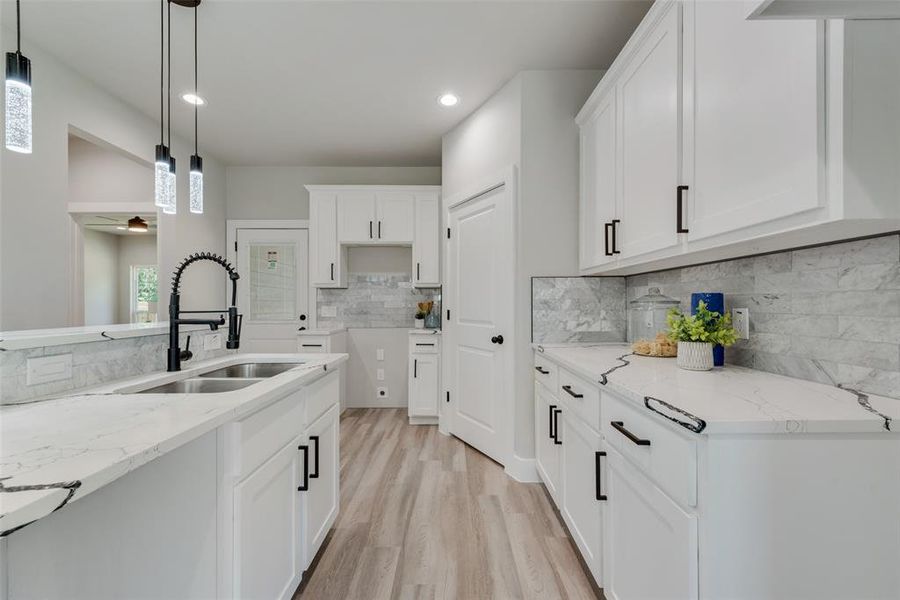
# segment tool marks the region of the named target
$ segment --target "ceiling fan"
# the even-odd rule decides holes
[[[114,227],[120,230],[126,230],[130,232],[145,233],[152,229],[155,230],[157,227],[156,223],[149,223],[144,219],[139,216],[131,218],[124,222],[120,219],[113,218],[101,215],[98,215],[94,218],[108,221],[104,223],[86,223],[85,227],[93,228],[102,227]]]

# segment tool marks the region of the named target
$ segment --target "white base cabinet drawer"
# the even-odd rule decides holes
[[[551,393],[556,394],[558,387],[558,368],[556,364],[544,358],[536,353],[534,357],[535,380],[544,385]]]
[[[676,500],[686,506],[697,506],[697,454],[696,441],[683,436],[664,425],[656,422],[650,415],[640,413],[636,409],[610,394],[604,394],[602,433],[608,444],[620,452],[624,457],[633,462],[659,486]]]
[[[562,503],[560,512],[597,585],[602,587],[602,553],[603,513],[605,502],[605,483],[602,472],[605,467],[600,435],[586,425],[576,416],[565,411],[560,421],[561,459]]]
[[[600,391],[597,384],[583,379],[564,368],[559,368],[557,397],[566,408],[576,413],[579,417],[593,428],[598,431],[601,420]]]
[[[604,595],[611,600],[695,600],[699,597],[698,536],[697,517],[684,511],[615,450],[607,449],[607,501],[604,524],[606,546],[604,550]]]

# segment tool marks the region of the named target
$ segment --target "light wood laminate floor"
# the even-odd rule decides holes
[[[541,485],[519,483],[506,476],[501,466],[456,439],[439,433],[436,426],[409,426],[405,409],[348,409],[341,417],[341,504],[339,517],[323,549],[294,598],[308,600],[401,598],[406,599],[468,599],[568,598],[591,599],[601,597],[580,563],[576,548]]]

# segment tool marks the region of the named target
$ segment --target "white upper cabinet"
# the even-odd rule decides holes
[[[416,193],[415,198],[415,226],[413,248],[413,283],[415,287],[435,287],[440,285],[440,244],[439,240],[440,232],[440,198],[438,193]]]
[[[312,192],[310,196],[310,233],[309,237],[310,249],[310,281],[313,286],[320,287],[342,287],[346,285],[346,271],[339,245],[337,241],[337,199],[335,194],[324,192]]]
[[[684,183],[689,186],[687,207],[688,239],[694,241],[819,208],[825,203],[820,176],[819,150],[824,142],[825,106],[819,102],[819,73],[824,67],[824,25],[814,21],[746,22],[744,6],[739,2],[686,2],[684,12],[685,47],[684,58],[685,74]]]
[[[580,268],[584,270],[600,266],[612,261],[616,255],[611,245],[611,228],[616,225],[613,221],[616,217],[616,168],[617,164],[616,149],[616,96],[611,91],[599,102],[595,111],[581,127],[581,156],[580,239]]]
[[[412,244],[414,235],[415,205],[415,194],[408,192],[381,192],[376,195],[376,215],[377,221],[375,227],[376,240],[380,242]]]
[[[625,63],[616,87],[619,112],[618,125],[618,221],[611,229],[613,252],[619,252],[622,257],[632,257],[675,246],[679,243],[676,223],[676,206],[673,201],[679,181],[681,152],[680,131],[681,105],[679,93],[681,72],[680,57],[681,35],[680,4],[668,4],[667,8],[649,31],[644,42]]]
[[[583,274],[627,274],[900,230],[900,143],[900,21],[748,21],[746,3],[687,0],[657,0],[576,118],[581,130],[580,266]],[[615,186],[615,209],[608,202],[610,187]]]
[[[337,193],[337,222],[338,242],[343,243],[369,243],[376,241],[376,196],[374,192],[361,190],[344,190]]]

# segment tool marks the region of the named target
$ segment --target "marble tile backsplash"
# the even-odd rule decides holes
[[[319,289],[317,293],[317,316],[319,328],[413,328],[417,303],[431,300],[435,300],[435,310],[440,314],[441,288],[416,288],[412,286],[410,273],[367,273],[348,273],[348,287],[343,289]],[[329,309],[333,309],[335,316],[328,314]]]
[[[534,277],[532,281],[532,340],[536,343],[585,343],[626,341],[625,277]]]
[[[726,362],[823,383],[838,384],[871,393],[900,399],[900,236],[894,234],[876,238],[626,277],[628,301],[647,293],[648,287],[659,287],[663,294],[680,300],[684,310],[688,310],[691,292],[724,292],[726,310],[736,307],[749,307],[751,337],[726,350]]]
[[[96,386],[113,381],[166,369],[167,334],[114,340],[4,351],[0,352],[0,405],[21,403],[70,393],[77,390]],[[73,375],[71,379],[34,385],[26,385],[26,362],[28,358],[60,355],[72,353]],[[187,336],[191,335],[191,350],[194,355],[192,362],[215,358],[233,352],[224,349],[225,334],[220,331],[223,349],[203,351],[203,338],[213,333],[208,331],[193,331],[188,333],[182,333],[180,346],[184,349]]]

